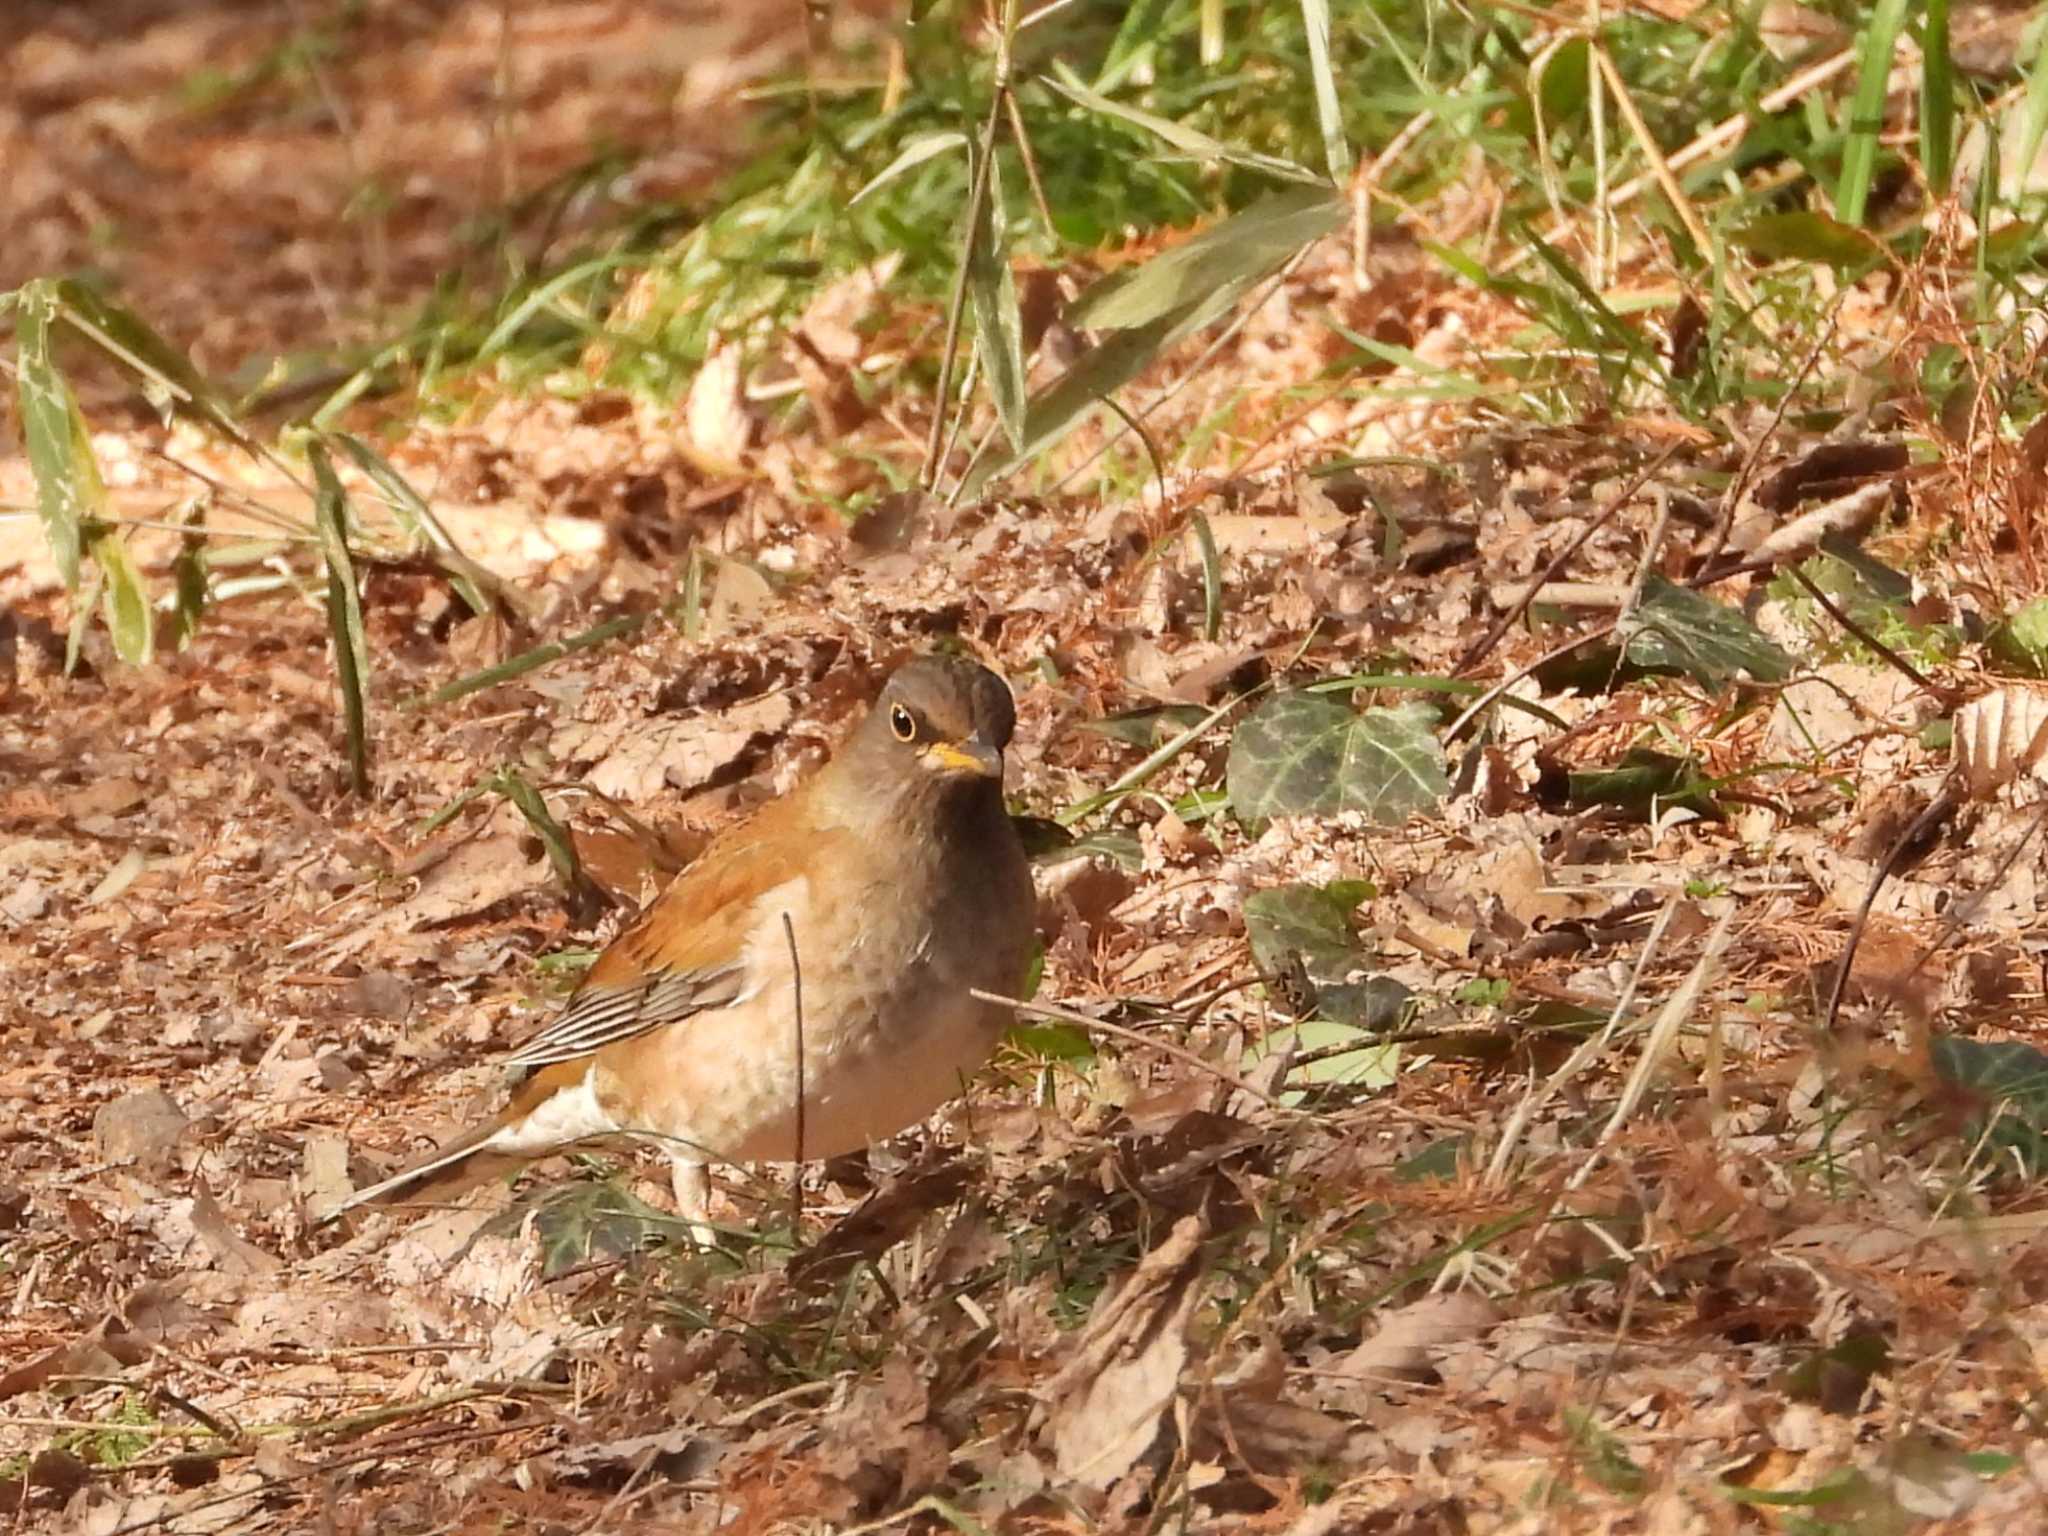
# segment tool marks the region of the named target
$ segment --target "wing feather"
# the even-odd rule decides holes
[[[538,1067],[590,1056],[608,1047],[732,1002],[747,993],[746,948],[758,925],[762,898],[804,875],[803,866],[845,831],[813,824],[800,794],[772,803],[713,842],[600,956],[559,1017],[508,1057],[509,1066]]]

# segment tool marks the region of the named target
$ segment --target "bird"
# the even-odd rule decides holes
[[[1000,676],[969,659],[930,654],[898,666],[843,748],[813,776],[716,837],[600,954],[556,1018],[506,1059],[524,1074],[505,1108],[406,1169],[347,1198],[323,1222],[365,1205],[449,1200],[522,1164],[580,1143],[621,1137],[654,1141],[670,1153],[676,1205],[697,1242],[709,1245],[710,1164],[814,1161],[859,1150],[924,1120],[989,1059],[1009,1023],[1010,1009],[974,994],[1017,995],[1036,936],[1036,900],[1027,858],[1003,799],[1004,754],[1016,724],[1013,695]]]

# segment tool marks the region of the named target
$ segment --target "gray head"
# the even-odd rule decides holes
[[[909,661],[894,672],[841,758],[864,785],[893,784],[914,795],[967,789],[977,785],[998,795],[1003,773],[1003,750],[1011,739],[1016,717],[1008,684],[988,669],[963,658],[928,656]]]

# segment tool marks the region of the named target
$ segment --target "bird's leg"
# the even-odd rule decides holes
[[[677,1207],[684,1220],[691,1239],[699,1248],[707,1250],[715,1246],[717,1233],[708,1220],[710,1200],[710,1182],[707,1167],[701,1162],[672,1153],[673,1191]]]

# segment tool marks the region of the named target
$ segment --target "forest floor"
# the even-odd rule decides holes
[[[1879,601],[1986,489],[1969,452],[1907,466],[1887,428],[1817,439],[1745,421],[1752,453],[1655,414],[1530,425],[1475,399],[1315,395],[1331,356],[1311,310],[1449,365],[1520,322],[1452,293],[1397,243],[1362,286],[1335,238],[1272,288],[1155,435],[1229,416],[1232,472],[1110,484],[1080,472],[1103,432],[1068,445],[1073,485],[955,509],[900,496],[853,525],[810,492],[835,432],[771,441],[745,401],[725,401],[731,465],[706,466],[711,422],[625,395],[477,391],[458,413],[380,420],[387,451],[464,548],[520,594],[512,617],[472,618],[433,572],[398,562],[366,570],[374,794],[351,795],[321,588],[220,601],[185,647],[131,667],[95,628],[65,673],[69,605],[31,517],[0,514],[0,1510],[28,1527],[72,1531],[1790,1531],[2032,1528],[2048,1501],[2048,1214],[2041,1201],[2039,902],[2048,856],[2029,797],[1995,787],[1937,822],[1886,880],[1879,868],[1951,770],[1942,721],[1968,692],[1997,550]],[[374,338],[452,273],[522,240],[534,265],[580,214],[520,202],[606,139],[636,147],[632,189],[699,185],[741,151],[696,129],[806,41],[743,4],[370,5],[370,29],[285,91],[278,52],[309,37],[295,8],[39,4],[0,54],[0,287],[89,266],[218,375]],[[1020,712],[1008,791],[1041,835],[1042,1003],[961,1103],[861,1160],[722,1176],[716,1253],[676,1242],[662,1166],[627,1150],[554,1161],[462,1208],[320,1228],[316,1214],[493,1104],[501,1055],[541,1025],[589,954],[716,830],[820,763],[894,661],[952,636],[1011,679]],[[1275,697],[1467,702],[1633,602],[1661,614],[1665,666],[1635,650],[1522,680],[1486,735],[1443,742],[1428,806],[1394,817],[1369,766],[1344,810],[1254,818],[1220,802],[1262,783],[1260,711]],[[294,496],[290,480],[84,376],[96,454],[146,572],[170,570],[200,474],[224,507]],[[1868,562],[1839,606],[1894,615],[1887,660],[1778,578],[1789,556],[1717,579],[1725,489],[1769,528],[1857,495]],[[502,774],[540,788],[596,889],[573,900]],[[442,685],[615,619],[624,633],[439,702]],[[880,414],[839,428],[914,464],[923,435]],[[1497,623],[1540,576],[1554,628]],[[0,456],[0,505],[34,505],[28,465]],[[1873,296],[1839,324],[1881,340],[1898,308]],[[1833,967],[1874,883],[1879,889],[1838,999]]]

